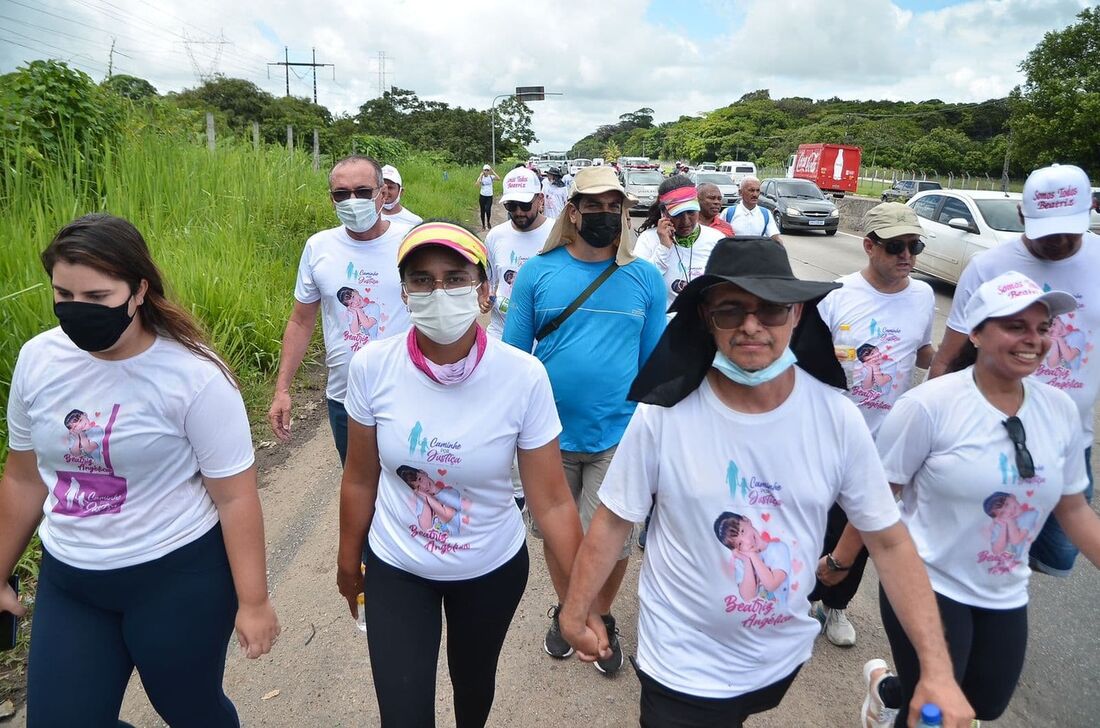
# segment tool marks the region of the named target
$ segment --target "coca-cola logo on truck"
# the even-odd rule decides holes
[[[821,154],[821,150],[817,149],[810,151],[802,152],[797,156],[795,164],[795,172],[803,172],[811,174],[816,174],[819,165]]]

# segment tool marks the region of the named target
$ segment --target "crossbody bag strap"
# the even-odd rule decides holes
[[[541,328],[536,335],[536,340],[541,340],[558,329],[619,267],[618,262],[613,262],[556,317]]]

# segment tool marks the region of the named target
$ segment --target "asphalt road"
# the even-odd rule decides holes
[[[994,724],[998,728],[1031,728],[1041,726],[1071,726],[1083,728],[1100,725],[1100,691],[1093,680],[1100,671],[1100,628],[1095,621],[1100,594],[1100,571],[1081,557],[1069,579],[1055,579],[1041,575],[1033,576],[1030,587],[1031,601],[1029,611],[1030,635],[1026,665],[1018,688],[1006,714]],[[866,260],[860,237],[840,232],[829,238],[821,233],[783,234],[796,276],[820,280],[831,280],[862,268]],[[934,325],[934,344],[938,345],[942,336],[954,289],[951,285],[923,277],[936,291],[936,315]],[[875,600],[877,579],[864,579],[860,600]]]

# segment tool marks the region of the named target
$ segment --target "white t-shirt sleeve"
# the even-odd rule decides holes
[[[184,421],[184,430],[197,458],[200,472],[207,478],[221,478],[239,474],[251,466],[255,459],[247,413],[240,393],[219,370],[197,394],[186,414]]]
[[[369,344],[353,356],[348,366],[347,376],[348,380],[346,397],[344,403],[347,414],[358,423],[368,427],[376,425],[372,403],[372,389],[373,379],[368,370],[368,362],[365,353],[373,347]]]
[[[294,295],[299,302],[307,304],[314,303],[321,299],[321,292],[314,279],[312,264],[312,246],[307,242],[300,259],[296,280]]]
[[[770,210],[767,212],[768,220],[764,237],[772,237],[780,234],[775,218],[775,212]],[[763,207],[762,209],[762,215],[763,213]]]
[[[932,345],[933,328],[935,307],[934,294],[930,292],[928,296],[928,315],[926,328],[922,336],[921,343],[919,348],[926,346]]]
[[[836,300],[835,291],[828,293],[817,305],[818,312],[826,326],[832,331],[834,327],[835,308],[834,304]]]
[[[660,450],[659,436],[655,429],[655,406],[640,404],[635,411],[618,446],[598,493],[601,502],[617,515],[625,520],[637,523],[645,520],[652,507],[660,472],[658,454]]]
[[[946,324],[948,328],[961,333],[968,333],[969,330],[965,323],[964,311],[967,303],[982,282],[978,269],[979,255],[971,260],[963,271],[957,284]]]
[[[904,486],[909,483],[931,453],[935,429],[931,415],[923,405],[914,398],[903,396],[895,404],[882,423],[876,441],[877,450],[889,482]]]
[[[560,434],[562,429],[558,415],[548,374],[541,362],[535,362],[533,366],[537,376],[531,384],[531,393],[517,440],[517,447],[526,450],[532,450],[543,446],[550,442]]]
[[[27,367],[23,355],[19,355],[12,376],[11,384],[7,406],[7,419],[9,434],[8,449],[16,451],[28,451],[33,450],[32,432],[32,421],[23,397],[23,373]]]
[[[875,450],[875,444],[861,414],[853,403],[844,400],[844,428],[845,450],[841,488],[837,496],[837,501],[854,527],[862,531],[878,531],[891,526],[900,520],[900,514],[889,486],[888,480]]]
[[[634,252],[636,257],[652,262],[664,274],[669,267],[671,248],[663,245],[655,228],[651,228],[642,233],[638,238]]]

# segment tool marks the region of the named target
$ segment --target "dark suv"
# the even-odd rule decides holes
[[[920,180],[902,180],[894,183],[893,187],[883,192],[880,199],[884,202],[906,202],[917,193],[927,190],[942,189],[940,182]]]

